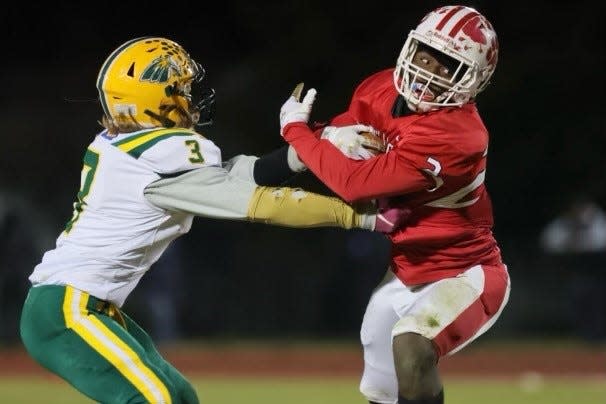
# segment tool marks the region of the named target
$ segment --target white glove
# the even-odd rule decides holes
[[[344,154],[350,158],[357,160],[365,160],[375,156],[371,151],[364,147],[366,143],[367,139],[359,134],[361,132],[369,132],[376,133],[376,130],[370,126],[360,124],[340,127],[330,126],[325,126],[320,138],[328,140]]]
[[[314,100],[317,93],[315,89],[309,89],[301,102],[299,101],[304,83],[299,83],[295,88],[292,94],[282,106],[280,112],[280,132],[283,136],[283,128],[288,124],[294,122],[301,122],[308,123],[309,118]]]

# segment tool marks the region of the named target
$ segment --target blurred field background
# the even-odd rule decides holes
[[[359,349],[353,342],[327,343],[273,341],[273,342],[210,343],[201,341],[163,347],[163,351],[195,384],[202,403],[226,403],[277,404],[287,402],[291,404],[367,404],[357,389],[361,364]],[[604,346],[589,346],[575,342],[563,341],[549,343],[521,342],[515,343],[481,343],[444,360],[441,365],[446,389],[446,403],[451,404],[490,403],[495,404],[606,404],[606,350]],[[1,350],[0,381],[0,403],[27,404],[31,403],[60,404],[92,403],[61,380],[43,370],[26,357],[20,349]]]

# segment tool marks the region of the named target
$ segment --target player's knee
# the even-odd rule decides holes
[[[418,377],[431,372],[435,368],[437,360],[437,355],[431,341],[421,335],[413,333],[404,333],[393,338],[393,342],[394,362],[398,379],[409,379]]]

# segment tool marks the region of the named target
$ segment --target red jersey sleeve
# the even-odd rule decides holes
[[[392,150],[368,160],[354,160],[349,158],[327,140],[317,138],[305,123],[291,123],[284,128],[284,137],[295,149],[299,157],[313,173],[333,191],[343,199],[350,202],[390,196],[413,192],[432,187],[432,183],[418,168],[418,162],[421,157],[414,152],[415,148]]]
[[[396,147],[385,153],[368,160],[356,160],[350,159],[328,141],[319,139],[313,135],[308,126],[302,123],[291,123],[284,128],[284,137],[295,149],[299,157],[313,173],[333,191],[343,199],[350,202],[411,193],[434,187],[433,181],[425,175],[423,169],[428,165],[423,154],[419,154],[420,150],[425,150],[424,141],[414,145],[413,137],[409,137],[407,146],[403,148]],[[370,125],[384,132],[391,118],[388,113],[377,115],[377,109],[389,111],[395,95],[392,80],[392,68],[372,74],[358,85],[352,96],[348,110],[334,117],[329,124],[336,126],[343,126],[361,123]]]

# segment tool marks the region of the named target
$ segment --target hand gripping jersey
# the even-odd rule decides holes
[[[388,144],[388,152],[367,160],[351,160],[326,140],[318,139],[305,124],[293,123],[285,128],[284,137],[295,149],[308,168],[336,193],[347,201],[378,199],[389,204],[410,208],[412,212],[407,225],[389,236],[392,242],[392,269],[405,284],[414,285],[454,276],[476,265],[501,265],[500,251],[491,231],[493,223],[491,202],[484,183],[488,145],[488,133],[473,103],[464,104],[461,108],[444,108],[425,114],[413,114],[393,117],[392,110],[398,95],[393,85],[393,68],[372,75],[359,85],[353,96],[348,111],[331,120],[331,125],[340,126],[359,124],[371,125],[383,133]]]
[[[174,238],[189,231],[193,218],[192,214],[171,212],[152,205],[144,196],[144,188],[155,180],[205,166],[217,166],[221,164],[221,151],[215,144],[192,131],[181,129],[153,129],[111,136],[104,131],[97,135],[87,149],[84,157],[80,188],[72,217],[57,240],[56,248],[47,252],[30,277],[32,284],[67,284],[120,306],[139,281],[141,277],[160,256]]]

